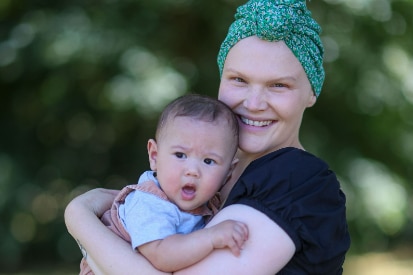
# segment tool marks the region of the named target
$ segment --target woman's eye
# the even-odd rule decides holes
[[[180,158],[185,158],[185,154],[181,152],[176,152],[175,155],[176,157],[182,159]]]
[[[211,165],[217,163],[213,160],[208,158],[204,160],[204,163],[209,164],[207,165]]]
[[[285,83],[274,83],[270,85],[270,87],[275,88],[287,88],[291,86]]]
[[[278,88],[282,87],[286,87],[286,85],[281,83],[275,83],[271,85],[271,87],[275,87]]]
[[[243,79],[239,77],[234,77],[234,80],[237,82],[244,83],[245,82],[244,79]]]

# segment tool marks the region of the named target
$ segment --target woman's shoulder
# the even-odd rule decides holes
[[[268,179],[274,177],[278,179],[286,177],[291,179],[291,176],[298,176],[300,181],[305,181],[306,178],[311,178],[317,176],[327,176],[335,178],[335,174],[330,169],[327,163],[320,158],[306,151],[297,148],[287,147],[268,154],[252,162],[247,168],[244,173],[244,177],[255,177],[258,175],[262,175]]]
[[[253,162],[247,167],[230,193],[231,198],[237,197],[242,200],[250,199],[258,201],[277,201],[276,205],[283,205],[281,201],[285,200],[285,203],[291,203],[292,197],[294,201],[299,202],[300,198],[307,197],[311,194],[314,197],[320,199],[324,197],[333,195],[338,198],[341,205],[341,196],[337,196],[340,192],[340,184],[334,172],[330,170],[328,166],[324,161],[312,154],[296,148],[284,148],[267,155]]]
[[[313,162],[318,165],[327,166],[327,165],[322,159],[311,153],[307,151],[298,148],[292,147],[285,147],[267,154],[251,162],[250,166],[253,167],[272,164],[276,162],[281,162],[290,164],[292,162],[297,163],[298,160],[300,165],[304,162]]]
[[[327,270],[328,266],[333,267],[341,267],[345,253],[348,249],[350,241],[346,221],[345,195],[341,190],[339,182],[335,174],[323,160],[306,151],[294,148],[285,148],[269,154],[257,160],[248,167],[245,173],[234,188],[228,200],[228,204],[245,204],[265,214],[288,234],[296,246],[296,254],[285,270],[299,270],[303,262],[310,273],[319,274],[318,270]],[[302,245],[306,243],[306,250]]]

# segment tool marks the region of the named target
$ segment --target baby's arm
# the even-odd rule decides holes
[[[138,247],[139,252],[147,258],[151,262],[153,266],[162,271],[167,272],[172,272],[190,266],[208,256],[214,249],[229,248],[235,256],[239,256],[244,243],[248,238],[248,227],[243,223],[238,221],[226,220],[211,227],[195,231],[189,234],[174,234],[162,240],[158,240],[147,243]]]

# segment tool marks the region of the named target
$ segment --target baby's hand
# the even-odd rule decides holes
[[[239,256],[245,242],[248,238],[248,228],[246,224],[242,222],[231,220],[226,220],[213,226],[209,228],[211,235],[211,239],[214,249],[223,248],[228,247],[235,256]]]

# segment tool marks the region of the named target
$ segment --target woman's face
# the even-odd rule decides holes
[[[302,148],[299,139],[299,130],[303,114],[306,108],[311,106],[317,101],[305,72],[298,60],[284,42],[268,42],[253,36],[241,40],[229,51],[224,66],[220,85],[218,98],[229,106],[238,115],[240,126],[240,149],[246,153],[252,155],[256,158],[284,147],[292,147]]]

